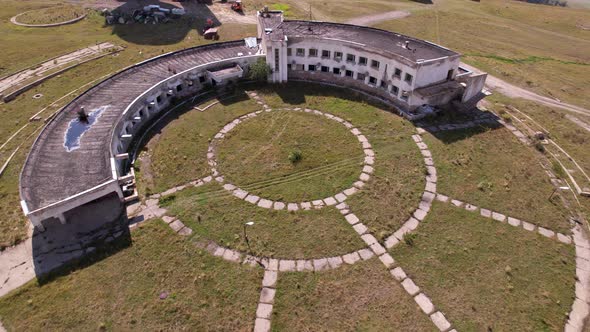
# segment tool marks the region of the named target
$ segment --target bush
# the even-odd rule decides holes
[[[294,164],[300,161],[301,161],[302,157],[302,153],[299,151],[293,151],[289,154],[288,158],[291,162],[292,163]]]
[[[158,202],[160,206],[166,206],[171,204],[171,203],[175,201],[176,197],[176,196],[172,194],[172,195],[165,196],[160,198]]]
[[[258,59],[258,61],[250,66],[249,73],[249,78],[256,81],[265,82],[267,81],[268,77],[272,72],[272,71],[271,67],[267,64],[265,59]]]
[[[417,236],[415,233],[406,233],[405,235],[404,233],[403,239],[406,244],[406,245],[410,246],[414,246],[414,242]]]

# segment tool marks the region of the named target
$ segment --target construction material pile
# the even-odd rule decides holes
[[[157,5],[149,5],[134,11],[132,14],[119,12],[115,10],[111,12],[107,9],[103,9],[102,13],[105,18],[106,25],[139,23],[148,24],[166,23],[173,19],[179,18],[187,13],[181,8],[174,8],[170,9],[161,7]]]

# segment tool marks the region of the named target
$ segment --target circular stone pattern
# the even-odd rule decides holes
[[[368,181],[373,170],[374,153],[365,136],[350,123],[334,115],[314,110],[290,109],[257,111],[241,117],[228,124],[215,136],[209,148],[208,159],[215,177],[223,174],[224,188],[240,198],[265,208],[284,209],[292,210],[318,208],[328,205],[336,205],[354,193]],[[295,160],[294,155],[299,155],[300,160]]]
[[[11,18],[11,22],[14,24],[27,27],[50,27],[74,23],[86,17],[86,13],[85,9],[79,6],[71,5],[64,5],[62,6],[57,6],[33,10],[21,13]]]

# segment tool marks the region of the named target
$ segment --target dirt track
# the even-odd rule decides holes
[[[511,98],[521,98],[540,103],[547,106],[560,108],[575,113],[590,116],[590,110],[571,104],[561,102],[551,98],[537,94],[504,81],[494,76],[488,74],[486,81],[486,86],[492,90],[499,92]],[[480,70],[461,62],[461,66],[470,70],[480,71]]]
[[[405,11],[391,11],[388,12],[377,14],[363,16],[357,17],[347,21],[345,23],[349,24],[367,26],[389,20],[400,19],[409,16],[411,12]]]

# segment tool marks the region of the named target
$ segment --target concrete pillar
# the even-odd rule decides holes
[[[64,214],[63,213],[59,213],[61,214],[57,214],[59,215],[57,216],[61,224],[66,224],[67,222],[67,221]]]

